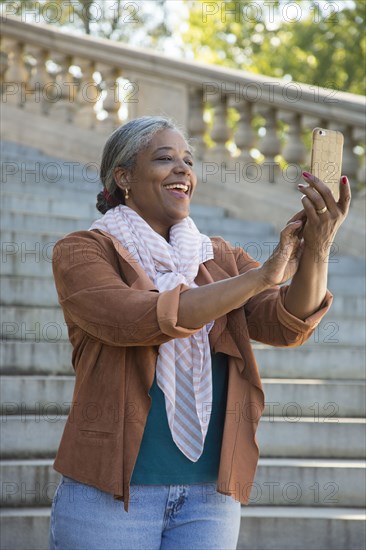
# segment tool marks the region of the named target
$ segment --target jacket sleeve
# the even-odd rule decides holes
[[[178,310],[180,294],[190,287],[180,284],[173,289],[159,293],[151,283],[151,290],[133,289],[123,279],[117,265],[117,259],[114,266],[109,252],[93,235],[82,232],[77,234],[71,234],[57,242],[54,248],[52,260],[53,273],[60,303],[63,309],[68,326],[76,325],[91,337],[106,344],[116,346],[138,346],[159,345],[171,339],[189,336],[200,329],[186,329],[177,325]]]
[[[274,346],[292,347],[302,345],[311,335],[329,309],[333,299],[332,295],[328,290],[323,301],[318,310],[306,319],[302,320],[294,316],[286,310],[284,305],[285,297],[290,285],[284,285],[280,287],[277,286],[259,293],[248,300],[244,306],[246,315],[249,333],[251,339]],[[235,249],[237,266],[240,274],[261,264],[252,259],[242,248]]]

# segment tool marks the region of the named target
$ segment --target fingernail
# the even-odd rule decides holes
[[[300,188],[304,188],[305,186],[305,185],[300,183],[300,185],[299,183],[297,187]]]
[[[348,179],[347,176],[342,176],[341,180],[343,184],[347,184],[348,183]]]
[[[307,178],[311,178],[313,176],[309,173],[304,171],[302,174],[303,174],[303,176]]]

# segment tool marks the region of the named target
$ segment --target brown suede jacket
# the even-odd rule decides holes
[[[56,243],[53,254],[53,271],[60,304],[63,310],[73,348],[72,361],[76,376],[73,401],[54,464],[55,471],[105,491],[124,501],[124,509],[128,510],[130,481],[139,450],[150,406],[149,390],[153,382],[159,345],[173,338],[186,337],[196,331],[176,325],[180,294],[190,288],[184,285],[159,293],[141,267],[114,237],[99,230],[73,232]],[[216,320],[209,337],[212,352],[225,352],[229,357],[229,374],[226,413],[217,486],[219,493],[227,494],[245,504],[254,478],[259,454],[255,434],[264,405],[264,394],[250,339],[277,346],[298,346],[307,340],[330,306],[333,298],[329,292],[319,310],[303,322],[284,309],[284,299],[288,285],[261,292],[247,301],[245,305]],[[240,248],[234,248],[220,237],[213,237],[214,258],[201,265],[195,283],[204,285],[240,274],[259,265]]]

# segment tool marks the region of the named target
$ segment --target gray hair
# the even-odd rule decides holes
[[[143,116],[130,121],[116,129],[108,139],[104,147],[102,157],[100,171],[100,178],[104,187],[112,197],[109,203],[101,191],[98,195],[96,208],[103,213],[117,204],[124,203],[123,193],[116,184],[114,176],[115,167],[123,167],[128,171],[134,168],[136,161],[137,154],[143,149],[148,146],[152,138],[158,131],[168,129],[176,130],[185,137],[181,129],[176,126],[170,119],[158,116]]]

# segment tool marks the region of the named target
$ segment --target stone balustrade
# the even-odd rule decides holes
[[[295,185],[299,180],[302,168],[308,161],[311,128],[318,126],[341,130],[345,136],[343,172],[348,174],[354,188],[361,189],[365,184],[365,168],[362,154],[365,148],[365,101],[361,96],[294,82],[289,82],[247,72],[173,59],[147,50],[133,48],[120,43],[87,36],[75,36],[50,26],[25,23],[14,17],[1,18],[2,34],[0,74],[3,107],[10,106],[45,117],[52,117],[53,124],[68,124],[76,128],[92,129],[98,135],[104,136],[124,121],[141,115],[156,114],[170,116],[188,132],[195,147],[197,158],[203,162],[221,163],[228,171],[239,164],[242,176],[275,183],[280,174]]]

